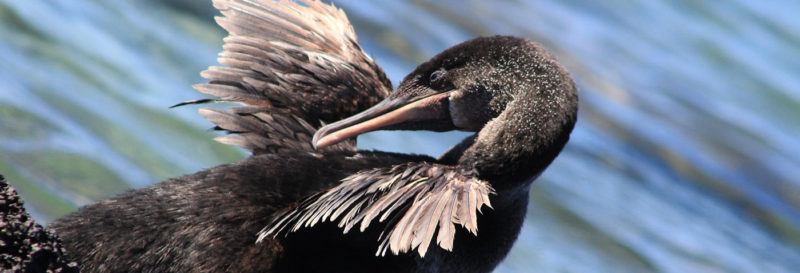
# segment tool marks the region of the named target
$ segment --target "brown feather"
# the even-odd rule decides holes
[[[259,241],[271,235],[295,231],[303,227],[312,227],[318,223],[328,221],[337,222],[345,234],[358,224],[362,232],[380,216],[377,222],[382,222],[392,215],[398,215],[397,221],[392,221],[381,236],[376,255],[383,256],[388,249],[395,254],[409,251],[416,248],[420,256],[424,257],[434,236],[438,231],[437,244],[444,249],[452,250],[456,224],[463,226],[471,233],[477,234],[477,213],[483,205],[488,205],[489,195],[495,192],[488,183],[478,179],[469,173],[454,167],[428,163],[408,163],[389,168],[368,170],[360,172],[343,179],[341,184],[304,201],[297,207],[279,216],[259,233]]]
[[[266,3],[246,0],[213,0],[214,5],[224,15],[215,18],[218,24],[229,32],[218,61],[223,67],[210,67],[201,73],[210,83],[194,85],[196,89],[225,101],[237,102],[249,106],[259,106],[258,113],[243,114],[232,111],[227,116],[219,112],[203,114],[221,129],[240,136],[229,136],[218,138],[221,142],[240,146],[256,154],[296,149],[314,152],[309,137],[323,124],[339,120],[364,110],[386,97],[391,90],[391,84],[385,74],[359,46],[355,33],[342,10],[318,1],[304,1],[300,4],[288,1]],[[355,139],[320,151],[355,151]],[[218,101],[209,99],[190,101],[179,105]]]

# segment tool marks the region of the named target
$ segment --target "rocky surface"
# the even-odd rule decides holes
[[[16,192],[5,180],[0,174],[0,271],[5,272],[80,272],[77,263],[69,261],[66,257],[65,252],[57,236],[52,232],[34,221],[23,207],[23,202]]]

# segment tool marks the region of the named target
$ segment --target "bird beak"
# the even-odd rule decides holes
[[[360,113],[340,121],[322,127],[314,135],[312,143],[316,149],[323,148],[367,132],[384,129],[426,130],[443,131],[455,129],[450,118],[448,99],[450,92],[444,92],[430,95],[412,96],[393,98],[391,96],[370,108]]]

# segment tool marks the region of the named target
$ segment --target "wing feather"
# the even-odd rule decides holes
[[[305,200],[297,207],[277,217],[270,226],[265,227],[259,234],[259,240],[282,233],[295,231],[301,227],[310,227],[325,221],[337,222],[345,234],[358,224],[360,231],[364,231],[373,223],[382,222],[394,215],[379,238],[376,255],[384,256],[388,250],[395,254],[407,252],[415,249],[421,257],[425,256],[435,235],[437,245],[446,250],[452,250],[457,225],[461,225],[471,233],[477,235],[477,217],[481,207],[488,204],[489,196],[495,192],[488,183],[477,178],[471,172],[453,167],[427,163],[408,163],[388,168],[382,168],[359,172],[344,179],[340,185]]]
[[[261,114],[256,120],[252,111],[247,113],[231,111],[223,119],[218,111],[211,115],[217,128],[242,137],[228,136],[217,139],[225,143],[237,145],[256,153],[272,153],[285,149],[300,149],[312,151],[311,146],[299,143],[308,141],[305,135],[311,135],[324,124],[340,120],[364,110],[386,97],[391,90],[391,84],[384,73],[359,45],[354,31],[343,11],[331,5],[309,0],[298,3],[290,1],[250,0],[213,0],[214,5],[223,15],[214,19],[229,33],[218,60],[222,66],[211,66],[200,75],[208,79],[209,83],[194,85],[198,91],[220,98],[189,101],[178,105],[224,101],[240,103],[247,107],[258,106]],[[322,151],[341,150],[355,151],[355,144],[353,140],[333,148]],[[277,143],[287,144],[286,148],[276,148]],[[295,131],[273,132],[278,128]],[[264,114],[273,118],[263,118]]]
[[[445,207],[446,213],[442,214],[443,217],[440,218],[440,226],[439,233],[437,237],[437,243],[444,249],[448,250],[452,250],[455,233],[455,226],[453,220],[452,213],[456,204],[456,199],[449,200],[449,205]]]

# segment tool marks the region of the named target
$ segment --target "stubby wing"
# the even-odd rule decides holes
[[[184,104],[224,101],[238,102],[245,105],[228,111],[202,110],[203,116],[215,123],[218,129],[229,131],[232,135],[221,138],[222,142],[241,146],[256,153],[273,152],[280,149],[309,148],[307,137],[323,124],[340,120],[364,110],[386,97],[391,90],[391,84],[385,74],[360,47],[353,29],[342,10],[318,1],[303,1],[299,3],[287,1],[257,0],[213,0],[214,5],[224,16],[216,18],[219,25],[229,32],[218,61],[225,66],[213,66],[201,73],[210,83],[195,85],[199,91],[219,98],[191,101]],[[326,149],[355,149],[354,141]],[[278,148],[275,143],[290,144]]]
[[[425,163],[408,163],[390,168],[363,171],[345,178],[340,185],[306,199],[297,207],[277,217],[270,226],[263,229],[259,234],[259,241],[269,236],[313,226],[324,221],[336,222],[346,233],[358,226],[361,232],[376,221],[381,222],[390,219],[381,238],[376,255],[384,256],[388,250],[395,254],[406,252],[416,249],[420,256],[424,257],[433,239],[434,234],[438,234],[435,242],[444,249],[452,250],[456,224],[464,226],[469,232],[477,235],[477,215],[484,205],[491,207],[489,196],[495,192],[488,183],[478,179],[469,172],[464,172],[454,167]]]

